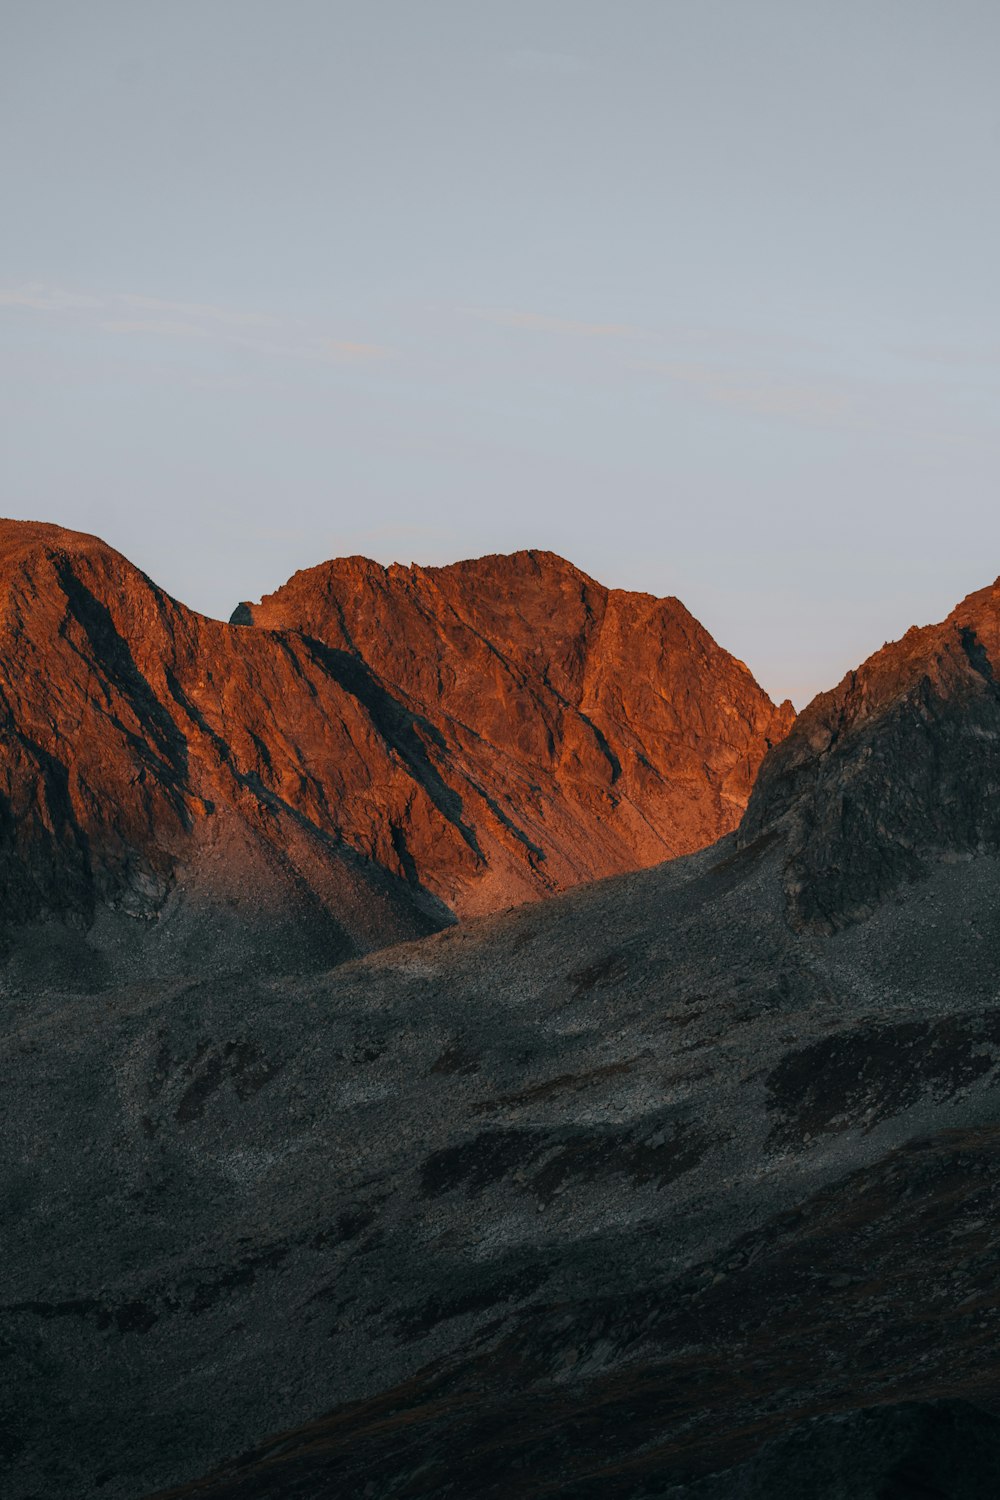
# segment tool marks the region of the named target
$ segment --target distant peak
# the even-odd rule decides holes
[[[125,557],[98,536],[43,522],[0,519],[0,567],[7,572],[23,569],[33,572],[62,558],[70,561],[86,559],[98,565],[98,570],[111,579],[133,579],[146,576]]]
[[[70,552],[99,552],[116,555],[111,547],[97,536],[62,527],[52,523],[0,518],[0,556],[8,557],[41,549],[51,549],[56,548]]]

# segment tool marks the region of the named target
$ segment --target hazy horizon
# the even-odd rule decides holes
[[[909,625],[931,622],[1000,573],[1000,318],[995,289],[1000,208],[992,189],[1000,124],[1000,13],[982,1],[826,5],[810,0],[514,4],[287,3],[46,3],[6,6],[0,104],[7,231],[0,257],[0,374],[10,423],[2,464],[4,512],[98,533],[188,605],[220,618],[324,558],[348,553],[429,565],[534,546],[557,552],[607,585],[676,595],[776,698],[803,703]]]

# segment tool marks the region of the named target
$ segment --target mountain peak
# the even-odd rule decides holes
[[[794,715],[789,704],[776,709],[743,665],[721,648],[678,600],[606,588],[556,553],[529,548],[433,567],[376,564],[364,558],[335,559],[299,574],[257,604],[240,605],[235,622],[300,634],[359,664],[421,719],[432,760],[465,766],[462,800],[488,827],[500,816],[497,836],[533,868],[532,880],[561,886],[691,851],[732,828],[745,804],[760,757],[787,729]],[[506,860],[505,891],[515,899],[528,889]],[[581,842],[579,818],[590,828]]]
[[[293,914],[299,891],[330,927],[336,953],[375,946],[453,919],[526,900],[702,847],[736,825],[766,746],[786,731],[789,719],[677,601],[605,588],[556,554],[531,549],[434,568],[383,566],[366,558],[337,559],[297,574],[271,596],[236,611],[233,627],[188,611],[98,538],[33,523],[0,524],[0,564],[8,573],[0,649],[0,686],[8,706],[6,797],[16,824],[0,883],[21,918],[68,910],[86,923],[107,906],[145,916],[152,934],[178,903],[215,908],[223,887],[270,892]]]
[[[105,542],[97,536],[62,527],[51,523],[0,518],[0,565],[6,565],[24,556],[57,552],[80,555],[95,554],[119,558],[125,566],[131,566]]]
[[[884,645],[831,691],[817,696],[800,715],[786,738],[764,761],[739,833],[744,844],[769,831],[781,832],[786,842],[786,881],[793,920],[828,931],[865,915],[901,882],[920,876],[931,862],[1000,848],[1000,582],[969,595],[940,624],[911,628],[897,641]]]

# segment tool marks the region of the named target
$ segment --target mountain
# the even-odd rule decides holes
[[[789,702],[776,709],[741,663],[720,648],[677,599],[606,589],[552,552],[527,551],[435,568],[380,566],[362,557],[340,559],[300,573],[258,605],[240,604],[235,622],[300,634],[331,651],[344,672],[369,673],[412,718],[461,813],[472,857],[443,863],[437,847],[438,831],[415,819],[404,828],[406,848],[419,877],[463,917],[693,851],[734,828],[742,815],[763,753],[787,732],[795,716]]]
[[[240,632],[187,610],[101,541],[46,525],[0,524],[0,910],[13,958],[95,985],[141,961],[171,972],[235,967],[266,954],[279,969],[325,964],[384,942],[432,931],[449,919],[444,907],[384,865],[379,835],[391,855],[391,821],[420,798],[419,788],[392,756],[363,704],[337,683],[301,640]]]
[[[366,654],[303,609],[303,623],[245,630],[189,611],[100,540],[40,524],[4,522],[0,524],[0,907],[12,962],[87,986],[136,973],[223,972],[261,963],[275,971],[302,971],[443,927],[459,915],[548,894],[567,885],[708,842],[737,821],[761,755],[791,721],[677,603],[606,592],[560,560],[526,553],[441,571],[452,581],[435,617],[425,595],[433,580],[403,594],[398,622],[382,609],[403,575],[354,560],[319,572],[352,580],[353,610],[342,608],[359,641],[371,620]],[[524,611],[516,650],[482,601],[502,595],[511,618]],[[289,601],[311,597],[299,578],[289,585]],[[626,643],[635,660],[630,681],[621,679]],[[415,636],[404,651],[396,627]],[[389,631],[380,659],[374,636]]]
[[[803,714],[792,735],[768,754],[740,831],[695,854],[463,924],[310,975],[145,982],[90,996],[49,988],[8,998],[3,1053],[4,1200],[16,1206],[5,1245],[4,1340],[7,1491],[15,1500],[92,1494],[126,1500],[173,1485],[190,1500],[380,1500],[384,1497],[601,1500],[986,1499],[1000,1464],[1000,1003],[1000,857],[990,841],[996,745],[988,730],[996,644],[989,590],[941,625],[888,647]]]
[[[884,897],[940,859],[968,860],[983,852],[1000,853],[1000,580],[969,596],[940,625],[910,629],[900,641],[888,645],[843,679],[837,688],[816,698],[764,765],[740,831],[743,845],[780,829],[786,847],[785,877],[792,920],[827,931],[866,914]]]

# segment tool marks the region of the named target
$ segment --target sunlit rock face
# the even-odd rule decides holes
[[[412,779],[390,756],[368,713],[315,662],[301,642],[237,630],[187,610],[99,540],[47,526],[5,522],[0,532],[0,681],[3,757],[0,772],[0,891],[5,928],[44,924],[38,955],[83,981],[150,965],[170,970],[238,967],[250,952],[283,969],[327,963],[382,943],[433,930],[450,918],[441,904],[379,861],[379,835],[391,853],[388,823],[417,796]]]
[[[790,720],[676,602],[609,593],[557,559],[526,554],[443,570],[444,582],[352,561],[317,571],[342,581],[342,598],[300,576],[264,606],[242,614],[282,628],[240,628],[197,616],[97,539],[47,525],[0,524],[0,678],[3,760],[0,770],[0,895],[7,927],[59,918],[88,943],[62,933],[56,945],[73,971],[137,964],[233,967],[250,951],[280,971],[308,968],[438,928],[461,915],[544,896],[582,880],[646,864],[709,842],[737,822],[761,756]]]
[[[786,733],[795,715],[788,703],[776,709],[742,664],[719,647],[677,599],[606,589],[554,554],[535,551],[483,558],[442,568],[382,567],[364,558],[340,559],[300,573],[258,605],[242,605],[234,618],[259,626],[297,632],[326,649],[323,660],[379,712],[372,683],[390,695],[383,712],[404,716],[413,727],[410,754],[428,781],[437,776],[439,811],[464,833],[467,848],[445,856],[436,829],[414,820],[401,824],[399,836],[421,879],[464,915],[703,848],[738,824],[763,753]]]

